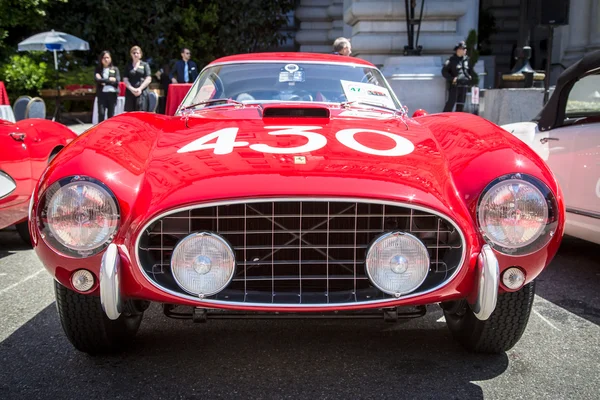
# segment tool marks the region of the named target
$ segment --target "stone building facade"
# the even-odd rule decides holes
[[[387,58],[402,55],[407,39],[406,13],[404,0],[301,0],[295,14],[300,23],[295,38],[300,51],[326,52],[332,51],[332,41],[341,35],[350,38],[352,42],[354,55],[370,61],[377,65],[384,65]],[[457,41],[465,39],[470,29],[477,29],[479,6],[479,0],[426,0],[424,6],[423,20],[419,37],[419,44],[423,46],[425,55],[440,54],[448,54]],[[417,1],[416,13],[418,14],[421,1]]]
[[[555,43],[554,48],[557,57],[553,57],[553,62],[560,62],[567,66],[578,60],[585,54],[600,49],[600,0],[570,0],[570,4],[569,25],[557,29],[554,36]]]
[[[423,55],[419,57],[402,56],[404,48],[407,43],[405,0],[301,0],[293,15],[297,21],[295,36],[296,49],[305,52],[331,52],[334,39],[341,36],[351,39],[353,55],[368,60],[380,67],[402,100],[402,93],[412,92],[417,86],[423,99],[415,99],[413,95],[408,104],[411,109],[424,107],[432,111],[440,111],[444,104],[445,85],[440,72],[443,60],[451,53],[454,45],[460,40],[465,40],[470,30],[478,28],[480,9],[495,16],[497,32],[490,37],[490,45],[493,56],[485,61],[490,83],[496,75],[508,72],[514,63],[513,57],[523,30],[522,9],[524,0],[425,0],[418,45],[423,46]],[[600,49],[600,0],[570,0],[570,24],[554,29],[552,62],[555,66],[552,75],[554,79],[562,70],[562,66],[567,66],[579,59],[587,52]],[[547,51],[544,47],[547,43],[550,30],[545,27],[539,27],[532,30],[532,45],[535,56],[535,69],[544,69]],[[483,59],[477,67],[478,72],[484,72]],[[417,16],[422,1],[416,0]],[[435,101],[425,100],[433,97]]]

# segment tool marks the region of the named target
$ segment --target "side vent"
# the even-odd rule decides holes
[[[330,113],[329,109],[321,107],[315,108],[317,107],[266,107],[263,111],[263,118],[330,118]]]

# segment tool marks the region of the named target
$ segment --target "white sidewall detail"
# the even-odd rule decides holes
[[[412,153],[414,150],[414,145],[407,139],[401,136],[391,133],[382,131],[366,129],[345,129],[337,132],[336,137],[338,141],[347,147],[357,151],[369,154],[381,156],[403,156]],[[355,134],[360,132],[367,132],[379,134],[395,141],[395,145],[393,148],[386,150],[373,149],[358,142],[355,138]]]
[[[314,151],[321,149],[327,144],[327,140],[323,135],[310,131],[315,130],[322,129],[322,127],[316,126],[265,126],[265,129],[278,129],[268,133],[270,135],[297,135],[302,136],[308,139],[308,142],[302,146],[286,148],[280,148],[274,147],[264,144],[254,144],[249,146],[251,149],[259,152],[277,154],[295,154]]]
[[[596,196],[600,198],[600,178],[597,182],[596,187]]]

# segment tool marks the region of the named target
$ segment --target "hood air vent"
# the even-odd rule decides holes
[[[317,107],[266,107],[263,111],[263,118],[330,118],[330,113],[329,109],[321,107],[315,108]]]

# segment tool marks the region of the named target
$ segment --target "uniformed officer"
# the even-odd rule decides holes
[[[442,69],[442,74],[447,81],[448,97],[443,112],[452,112],[456,103],[456,111],[462,111],[464,106],[467,90],[472,81],[471,69],[469,65],[469,59],[466,53],[467,49],[465,41],[460,41],[454,48],[455,54],[450,57],[446,60]]]

